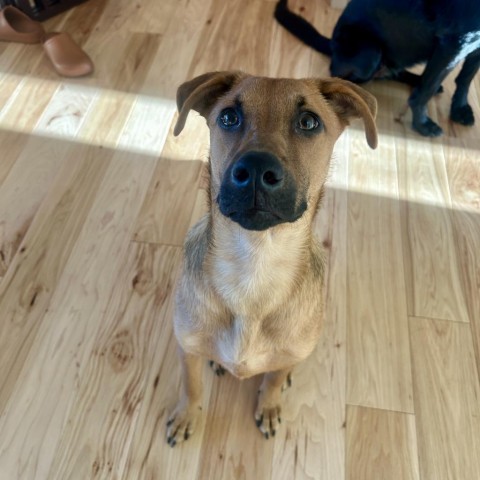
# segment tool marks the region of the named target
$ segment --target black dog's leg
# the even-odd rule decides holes
[[[412,87],[417,87],[420,83],[421,79],[421,75],[410,72],[406,70],[401,71],[393,74],[388,78],[395,81],[408,85]],[[443,92],[443,87],[441,84],[435,94],[439,94]]]
[[[455,122],[464,125],[469,126],[473,125],[475,120],[472,108],[468,103],[468,93],[471,82],[472,81],[480,66],[480,49],[473,52],[467,57],[461,70],[455,81],[457,86],[456,90],[452,99],[450,114],[450,119]]]
[[[442,129],[427,116],[427,103],[438,89],[442,82],[455,65],[455,59],[459,50],[459,46],[457,41],[448,41],[440,42],[426,66],[421,78],[420,84],[414,89],[409,99],[409,105],[412,109],[413,119],[412,123],[413,129],[424,136],[436,137],[442,135]]]

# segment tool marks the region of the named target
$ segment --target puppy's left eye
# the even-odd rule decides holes
[[[227,108],[222,110],[218,118],[219,123],[222,128],[227,129],[234,128],[240,125],[241,121],[240,116],[234,108]]]
[[[296,128],[302,131],[307,132],[313,132],[321,127],[321,122],[318,116],[311,112],[302,112],[299,116],[296,123]]]

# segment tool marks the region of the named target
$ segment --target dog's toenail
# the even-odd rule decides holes
[[[263,415],[261,415],[260,418],[259,418],[255,420],[256,422],[256,426],[259,427],[260,427],[260,426],[263,422]]]
[[[264,433],[265,439],[269,440],[267,439],[269,439],[269,435],[268,432],[266,432]]]
[[[185,431],[184,436],[184,440],[188,440],[190,435],[189,436],[189,432],[187,431]]]
[[[276,430],[272,430],[271,433],[272,437],[275,436],[276,432]]]

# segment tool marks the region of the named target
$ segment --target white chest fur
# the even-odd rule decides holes
[[[449,65],[449,68],[453,68],[457,64],[464,59],[471,53],[479,48],[480,48],[480,31],[474,31],[466,34],[461,38],[460,43],[460,48],[458,53]]]
[[[305,243],[305,234],[301,229],[287,228],[280,231],[252,232],[239,228],[234,227],[229,233],[218,233],[215,239],[216,249],[215,259],[212,263],[212,281],[216,290],[229,308],[234,314],[243,317],[253,317],[266,314],[277,305],[285,301],[296,282],[300,265],[305,256],[306,246],[302,247]]]

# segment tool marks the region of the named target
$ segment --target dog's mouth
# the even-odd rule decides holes
[[[226,216],[247,230],[262,231],[284,223],[294,222],[300,218],[303,212],[290,216],[286,217],[274,211],[261,207],[255,207],[241,211],[221,212]]]

